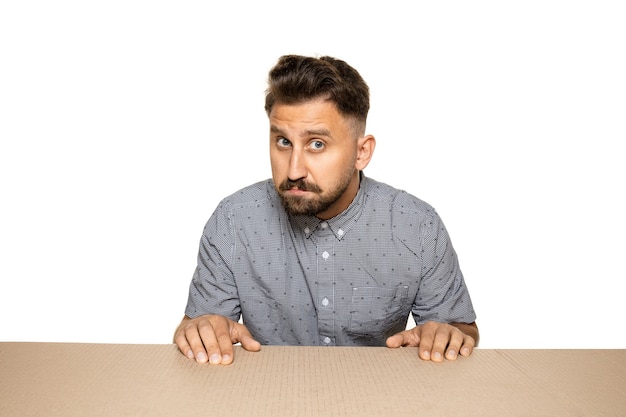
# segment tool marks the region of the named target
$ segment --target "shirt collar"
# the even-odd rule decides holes
[[[328,226],[338,240],[342,240],[352,228],[362,213],[364,205],[366,193],[364,190],[366,189],[367,178],[361,173],[361,179],[359,189],[356,196],[348,207],[342,212],[333,218],[326,220],[322,220],[314,216],[297,215],[297,216],[288,215],[293,227],[299,229],[303,232],[307,239],[319,228]]]

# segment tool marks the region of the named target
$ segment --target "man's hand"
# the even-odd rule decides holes
[[[403,346],[419,347],[418,352],[420,358],[424,360],[431,360],[435,362],[442,362],[445,358],[449,360],[455,360],[459,354],[462,356],[469,356],[472,352],[478,341],[478,329],[475,323],[468,324],[462,323],[454,323],[450,324],[434,322],[430,321],[406,331],[400,332],[388,338],[385,344],[391,348],[395,348]]]
[[[253,338],[247,328],[241,324],[222,316],[214,315],[205,315],[192,319],[185,316],[176,330],[174,340],[181,352],[190,359],[195,359],[200,363],[222,364],[226,365],[232,363],[234,359],[232,344],[240,343],[243,348],[249,351],[259,351],[261,347],[260,343]]]

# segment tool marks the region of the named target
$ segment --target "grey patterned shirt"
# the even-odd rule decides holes
[[[206,314],[219,314],[237,321],[241,318],[256,339],[264,345],[358,345],[383,346],[387,337],[405,329],[411,311],[417,324],[430,320],[445,322],[474,322],[475,313],[456,255],[442,221],[432,207],[412,195],[362,176],[359,192],[349,207],[342,213],[326,222],[311,216],[289,216],[283,208],[272,181],[268,180],[246,187],[222,201],[206,224],[200,243],[197,267],[191,283],[186,313],[191,318]]]

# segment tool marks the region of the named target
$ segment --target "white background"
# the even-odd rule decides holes
[[[267,72],[281,54],[333,55],[355,66],[371,87],[371,108],[367,132],[376,136],[379,146],[365,174],[413,193],[436,207],[448,227],[477,310],[483,348],[626,348],[623,318],[625,223],[623,142],[626,138],[626,13],[622,1],[446,1],[430,2],[254,1],[244,2],[170,1],[23,1],[0,4],[0,341],[48,341],[138,343],[169,343],[184,310],[202,228],[220,199],[241,187],[269,176],[267,120],[262,107]]]

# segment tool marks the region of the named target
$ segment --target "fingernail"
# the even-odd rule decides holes
[[[209,360],[211,364],[218,364],[221,362],[221,358],[220,355],[216,354],[214,354],[210,356]]]
[[[469,355],[470,351],[469,348],[465,348],[461,350],[462,354],[466,356]]]
[[[220,362],[225,363],[229,363],[230,359],[230,356],[227,354],[225,354],[224,356],[223,354],[222,361]]]
[[[193,359],[194,357],[193,351],[191,349],[189,350],[188,350],[186,355],[189,359]]]
[[[199,362],[203,363],[207,361],[207,357],[205,353],[204,352],[200,352],[196,354],[196,360]]]
[[[434,360],[441,360],[442,358],[442,356],[440,352],[435,352],[433,356],[434,356]]]
[[[448,357],[450,358],[454,358],[452,359],[456,358],[456,351],[452,350],[449,350],[448,353]]]

